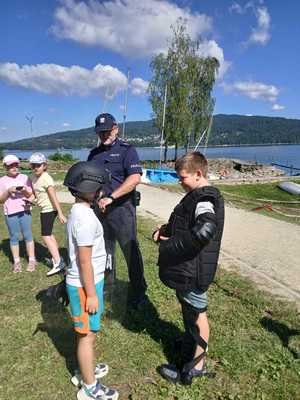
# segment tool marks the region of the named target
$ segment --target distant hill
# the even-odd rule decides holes
[[[214,116],[211,134],[209,140],[209,145],[235,145],[276,144],[280,143],[295,144],[300,144],[300,120],[283,118],[258,116],[252,116],[230,115],[219,114]],[[5,149],[18,149],[23,150],[32,149],[79,148],[90,148],[96,145],[97,138],[93,127],[78,130],[59,132],[47,135],[0,144],[0,148]],[[155,146],[159,144],[160,133],[155,127],[152,120],[147,121],[137,121],[127,122],[126,127],[126,139],[138,146]],[[120,124],[120,133],[122,133],[122,124]]]

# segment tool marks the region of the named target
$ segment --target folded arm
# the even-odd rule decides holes
[[[183,231],[177,233],[168,240],[161,242],[159,250],[161,256],[166,257],[170,256],[174,257],[179,256],[188,256],[193,257],[197,255],[197,253],[211,241],[216,233],[217,229],[217,223],[215,213],[207,212],[199,215],[196,219],[194,226],[188,231]]]

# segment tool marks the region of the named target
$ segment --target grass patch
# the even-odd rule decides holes
[[[162,380],[156,371],[156,367],[166,361],[174,361],[173,340],[181,334],[183,327],[180,314],[180,309],[173,291],[166,288],[159,282],[156,264],[157,247],[150,239],[154,222],[139,218],[139,238],[144,259],[150,303],[143,312],[131,313],[125,309],[128,288],[126,267],[119,251],[117,255],[118,273],[112,308],[107,304],[108,311],[103,319],[103,328],[97,339],[96,351],[98,359],[110,364],[110,374],[102,380],[105,384],[115,386],[120,392],[120,399],[141,400],[149,399],[188,400],[214,399],[225,400],[300,399],[300,385],[300,317],[293,307],[255,289],[249,281],[231,273],[219,271],[215,284],[211,286],[209,298],[209,317],[211,325],[211,335],[208,365],[217,372],[216,379],[195,381],[191,387],[174,386]],[[7,400],[57,400],[75,398],[76,391],[69,381],[72,371],[76,364],[75,355],[75,344],[68,309],[48,300],[43,291],[48,285],[59,281],[58,277],[47,278],[44,260],[47,253],[40,240],[38,213],[34,210],[34,235],[37,241],[38,268],[35,273],[13,274],[10,269],[9,253],[6,227],[1,215],[0,233],[3,240],[0,256],[1,267],[0,294],[0,342],[1,346],[0,361],[0,398]],[[55,233],[60,244],[64,249],[64,228],[57,223],[55,227]]]
[[[227,204],[231,204],[237,207],[250,210],[268,204],[272,204],[273,212],[267,209],[257,210],[258,213],[271,217],[293,223],[300,224],[300,196],[290,194],[278,188],[276,183],[240,184],[230,185],[217,182],[218,183],[213,183],[221,192]],[[162,189],[178,193],[183,193],[183,190],[181,186],[177,184],[170,184],[166,185],[157,185]],[[299,183],[300,179],[295,179],[292,181]],[[292,202],[298,202],[297,204]]]

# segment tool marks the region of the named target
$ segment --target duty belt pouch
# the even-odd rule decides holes
[[[139,206],[140,204],[141,197],[141,193],[140,192],[135,190],[133,194],[133,205],[135,206]]]

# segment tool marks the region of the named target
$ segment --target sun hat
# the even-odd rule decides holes
[[[41,164],[47,162],[47,160],[44,154],[42,153],[34,153],[30,156],[29,161],[29,163],[34,164]]]
[[[5,165],[9,166],[15,163],[20,164],[20,161],[18,157],[14,155],[6,155],[3,159],[3,165]]]
[[[107,131],[112,130],[115,125],[117,125],[116,119],[110,114],[108,113],[103,113],[99,115],[98,115],[95,120],[95,129],[96,133],[98,133],[102,131]]]

